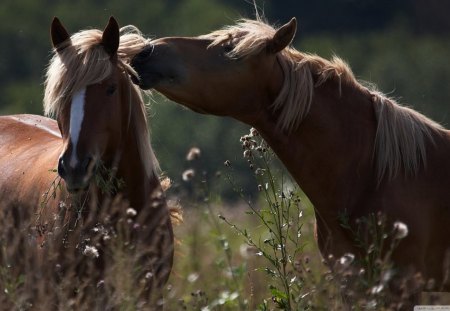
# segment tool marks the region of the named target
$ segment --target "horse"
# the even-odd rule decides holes
[[[140,76],[131,78],[144,90],[152,88],[174,101],[198,113],[231,117],[251,126],[259,132],[313,204],[316,219],[315,236],[321,253],[325,259],[332,255],[336,258],[350,253],[362,256],[351,235],[341,222],[344,213],[352,225],[369,215],[382,213],[390,223],[400,222],[407,226],[408,232],[392,255],[393,264],[401,270],[416,271],[426,280],[434,279],[436,291],[450,291],[448,267],[450,248],[447,229],[450,225],[450,200],[448,187],[450,183],[450,132],[437,123],[410,108],[405,107],[373,88],[362,84],[356,80],[348,64],[335,55],[330,61],[317,55],[301,52],[291,46],[298,25],[295,18],[276,29],[259,17],[255,20],[243,19],[234,24],[198,37],[168,37],[152,40],[130,63]]]
[[[113,205],[115,198],[120,196],[123,207],[130,209],[142,232],[136,236],[136,240],[149,246],[151,253],[145,254],[141,268],[148,296],[162,289],[170,274],[173,258],[173,234],[170,214],[158,175],[158,163],[151,147],[143,92],[131,82],[129,75],[136,74],[129,64],[131,57],[143,48],[147,41],[133,25],[120,29],[116,20],[111,17],[104,31],[96,29],[80,31],[71,36],[56,16],[51,25],[51,37],[54,49],[46,74],[44,101],[45,114],[56,119],[33,115],[13,115],[0,117],[0,200],[3,210],[9,209],[18,218],[26,218],[30,220],[32,235],[38,244],[44,244],[55,226],[54,216],[61,214],[61,209],[67,209],[64,224],[72,230],[79,218],[86,221],[94,214],[92,221],[94,225],[99,221],[95,216],[101,205]],[[87,245],[78,255],[93,253],[94,257],[99,257],[98,251]],[[83,210],[72,211],[69,207],[86,200]],[[100,252],[99,262],[107,255]],[[106,181],[103,189],[98,179]],[[109,181],[110,187],[104,190]]]

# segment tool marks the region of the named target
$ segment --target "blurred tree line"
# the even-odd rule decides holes
[[[300,23],[294,44],[298,49],[327,57],[336,54],[347,60],[358,78],[376,83],[381,90],[422,112],[448,127],[450,120],[450,20],[447,16],[450,11],[450,2],[437,0],[327,0],[315,1],[293,0],[258,0],[257,4],[271,23],[279,26],[295,15]],[[255,17],[253,5],[250,0],[150,0],[146,1],[130,0],[126,1],[114,0],[79,1],[55,0],[3,0],[0,4],[0,113],[42,113],[43,76],[50,54],[49,26],[53,16],[59,16],[70,32],[93,27],[102,29],[110,15],[114,15],[121,25],[134,24],[150,37],[176,35],[199,35],[231,23],[239,17]],[[222,170],[224,160],[231,160],[235,168],[236,180],[251,192],[257,190],[252,175],[241,155],[239,137],[248,132],[248,127],[226,118],[198,115],[155,95],[151,111],[153,144],[162,168],[175,182],[175,187],[184,188],[181,173],[192,165],[196,166],[198,175],[203,175],[214,182],[217,178],[216,172]],[[193,164],[185,160],[185,154],[192,145],[202,149],[202,157]],[[221,190],[227,199],[233,197],[231,186],[222,183]]]

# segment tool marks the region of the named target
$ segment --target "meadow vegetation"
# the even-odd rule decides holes
[[[426,285],[417,275],[404,280],[401,296],[390,292],[390,284],[397,270],[390,260],[391,253],[409,232],[401,222],[390,226],[381,215],[369,215],[354,226],[347,222],[345,214],[341,217],[341,225],[352,234],[362,254],[347,254],[338,258],[321,258],[314,239],[314,214],[312,205],[277,162],[272,152],[253,128],[250,133],[239,138],[244,153],[241,160],[246,163],[247,173],[253,176],[258,200],[253,200],[235,180],[234,161],[226,160],[221,171],[208,181],[201,165],[202,153],[199,148],[192,148],[187,155],[188,168],[183,174],[183,182],[190,185],[189,191],[174,188],[166,192],[171,206],[183,205],[183,221],[175,220],[175,264],[170,278],[164,289],[163,297],[142,297],[146,284],[152,276],[145,274],[142,260],[151,250],[144,243],[137,243],[136,234],[146,234],[138,224],[139,215],[118,198],[85,217],[80,217],[78,223],[67,229],[60,221],[66,212],[81,212],[61,205],[52,230],[46,234],[46,241],[39,241],[29,228],[30,223],[20,223],[20,209],[2,209],[0,232],[1,263],[0,268],[0,304],[4,310],[153,310],[154,305],[162,305],[167,310],[343,310],[350,305],[355,310],[396,310],[414,292]],[[230,184],[241,200],[231,207],[222,200],[219,189],[223,183]],[[427,303],[438,303],[438,297],[428,296]],[[107,268],[102,276],[96,267],[100,264]],[[106,190],[110,188],[104,180],[99,183]],[[59,191],[57,183],[49,191]]]

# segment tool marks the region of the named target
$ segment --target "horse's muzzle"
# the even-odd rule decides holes
[[[93,158],[89,156],[84,158],[83,160],[77,162],[75,166],[71,166],[65,158],[64,156],[60,156],[58,163],[58,174],[65,182],[67,190],[71,193],[75,193],[86,190],[88,188],[91,178],[93,174],[93,168],[94,164]]]

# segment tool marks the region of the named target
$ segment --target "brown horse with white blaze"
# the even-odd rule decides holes
[[[401,221],[409,227],[409,233],[393,254],[393,262],[399,269],[419,271],[425,279],[434,279],[438,291],[449,290],[448,265],[450,246],[448,231],[450,224],[450,132],[414,110],[404,107],[377,91],[361,85],[355,78],[347,64],[335,56],[331,61],[318,56],[300,52],[289,46],[296,33],[296,19],[276,29],[259,20],[244,20],[238,23],[199,37],[168,37],[154,40],[133,59],[131,64],[140,76],[133,81],[144,89],[153,88],[173,100],[197,112],[232,117],[256,128],[271,147],[315,206],[317,239],[319,247],[325,258],[330,254],[341,256],[348,252],[358,254],[362,251],[355,246],[354,239],[338,220],[345,213],[353,224],[361,217],[379,213],[385,214],[390,222]]]
[[[47,228],[46,232],[38,231],[39,239],[46,239],[46,233],[52,230],[53,218],[60,213],[62,201],[68,207],[74,204],[73,198],[80,197],[96,200],[87,204],[81,217],[88,217],[104,204],[109,204],[117,194],[137,212],[136,220],[142,228],[146,227],[145,236],[137,236],[138,240],[152,248],[141,268],[143,273],[154,276],[142,279],[149,283],[149,289],[163,286],[167,280],[171,270],[173,257],[173,235],[170,215],[158,175],[158,164],[151,147],[147,122],[146,107],[140,90],[131,81],[129,75],[136,74],[129,64],[131,57],[143,48],[147,41],[134,26],[130,26],[120,29],[115,19],[111,17],[104,31],[94,29],[81,31],[71,36],[56,17],[51,24],[51,38],[55,49],[46,74],[44,105],[45,114],[56,117],[56,121],[45,117],[30,115],[0,116],[0,201],[3,209],[18,209],[30,219],[22,219],[23,223],[36,223],[36,227]],[[106,194],[94,180],[99,176],[113,180],[121,180],[121,186]],[[54,195],[43,203],[43,196],[53,185]],[[65,188],[59,189],[55,185],[59,183],[56,168]],[[70,216],[66,212],[66,217],[74,219],[79,214]]]

